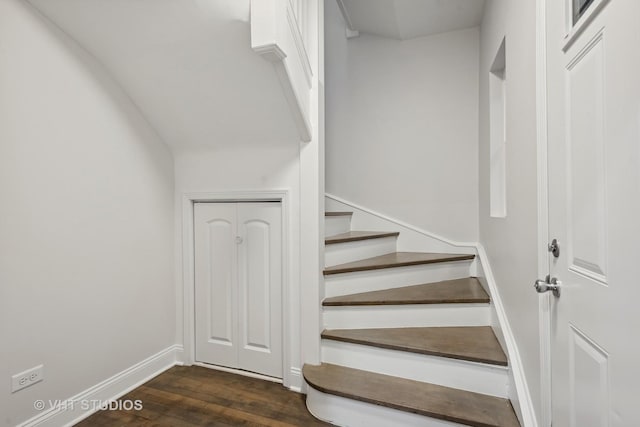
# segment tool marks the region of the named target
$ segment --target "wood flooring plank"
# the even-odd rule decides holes
[[[154,378],[126,395],[122,399],[141,400],[144,408],[139,411],[99,411],[76,425],[81,427],[122,426],[160,427],[245,426],[268,426],[277,427],[300,426],[322,426],[329,425],[316,419],[307,411],[303,395],[287,390],[280,384],[196,366],[184,367],[176,366]]]
[[[474,259],[476,255],[470,254],[456,254],[434,253],[408,252],[394,252],[388,254],[356,261],[335,266],[327,267],[324,271],[325,276],[329,275],[354,272],[392,268],[428,264],[457,261],[470,260]]]
[[[400,378],[328,364],[324,364],[317,366],[305,365],[303,369],[304,378],[310,386],[322,392],[417,414],[477,427],[519,427],[519,423],[509,400],[481,394]]]
[[[428,355],[444,357],[502,366],[507,366],[507,358],[491,328],[486,326],[478,327],[422,327],[400,328],[350,329],[325,330],[322,334],[322,338],[331,340]]]

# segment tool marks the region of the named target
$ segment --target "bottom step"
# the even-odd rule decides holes
[[[405,379],[328,364],[317,366],[305,365],[303,369],[304,377],[309,386],[320,392],[405,412],[465,425],[484,427],[520,427],[519,423],[509,400],[432,384]],[[358,419],[348,420],[338,419],[339,413],[332,413],[334,405],[323,404],[318,393],[310,390],[307,404],[311,413],[320,418],[342,425],[352,426],[361,424]],[[421,425],[410,421],[416,417],[408,417],[406,425]],[[447,423],[435,423],[431,425],[443,426]],[[334,408],[339,412],[344,408],[339,406]],[[380,419],[383,423],[388,420]]]

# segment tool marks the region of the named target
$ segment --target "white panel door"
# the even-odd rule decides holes
[[[245,370],[282,378],[282,252],[281,203],[196,203],[194,211],[195,271],[196,361]]]
[[[574,28],[572,9],[586,3],[580,0],[547,0],[548,103],[549,241],[559,239],[559,257],[549,254],[551,278],[556,278],[560,285],[560,296],[552,299],[552,424],[559,427],[622,426],[638,425],[640,406],[637,401],[640,381],[640,345],[636,335],[640,323],[638,269],[640,258],[640,65],[640,0],[595,0]]]
[[[282,275],[281,260],[281,209],[278,203],[254,204],[244,203],[238,206],[238,234],[242,241],[239,247],[238,291],[239,301],[239,351],[238,368],[253,371],[276,377],[282,377],[282,335],[281,308],[282,304],[281,289]]]
[[[194,210],[195,274],[195,320],[196,342],[196,360],[231,367],[237,364],[238,335],[237,296],[237,270],[236,215],[237,208],[235,204],[209,203],[197,203]]]

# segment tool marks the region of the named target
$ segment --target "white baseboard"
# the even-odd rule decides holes
[[[83,402],[109,402],[117,399],[161,373],[176,365],[181,365],[181,355],[184,348],[180,345],[173,345],[142,361],[60,403],[53,408],[47,410],[18,425],[18,427],[49,427],[72,426],[96,412],[98,408],[84,409],[88,406],[96,406],[83,404]]]
[[[303,386],[304,388],[304,383],[302,374],[302,370],[299,368],[291,367],[290,372],[290,383],[288,387],[291,390],[300,393],[304,393]]]
[[[513,404],[514,408],[523,427],[537,427],[538,425],[534,407],[519,353],[516,341],[507,318],[506,314],[490,264],[488,256],[482,244],[477,244],[478,257],[485,276],[486,283],[489,288],[491,298],[500,327],[503,341],[501,340],[509,359],[509,364],[513,381],[513,386],[515,393],[510,393],[509,396]]]

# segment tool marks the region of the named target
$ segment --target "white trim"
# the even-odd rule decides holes
[[[311,88],[312,82],[312,77],[313,75],[308,55],[305,47],[303,38],[297,18],[290,1],[287,1],[287,21],[298,55],[307,83]]]
[[[310,142],[312,138],[312,128],[309,119],[304,113],[305,109],[304,109],[293,85],[290,71],[285,61],[274,61],[274,66],[286,99],[291,111],[293,118],[301,139],[304,142]]]
[[[336,0],[337,4],[344,19],[347,29],[348,30],[352,32],[358,32],[354,27],[352,21],[345,4],[344,5],[344,0]],[[349,34],[348,31],[347,34]]]
[[[300,343],[291,337],[289,333],[291,322],[291,308],[300,304],[291,300],[290,256],[289,238],[290,234],[290,213],[289,190],[284,190],[256,190],[213,192],[185,192],[182,196],[182,245],[183,275],[182,279],[183,299],[183,330],[184,360],[186,364],[196,364],[195,355],[195,303],[194,294],[195,286],[194,267],[195,263],[194,244],[194,203],[199,202],[271,201],[280,201],[282,205],[283,255],[282,312],[283,320],[282,324],[283,338],[283,385],[295,390],[301,387],[301,379],[291,375],[291,369],[300,367],[289,365],[295,360],[300,360]]]
[[[291,386],[288,388],[292,391],[298,392],[299,393],[303,393],[304,381],[302,374],[302,369],[293,367],[291,367],[290,371],[290,375],[292,379],[292,383],[296,384],[300,384],[297,386]]]
[[[251,28],[251,48],[266,60],[274,64],[279,81],[289,106],[296,126],[302,141],[310,142],[312,130],[308,112],[309,108],[308,99],[305,95],[306,91],[310,90],[312,81],[312,72],[309,57],[304,46],[304,41],[295,17],[295,13],[289,1],[282,2],[278,0],[251,0],[250,14]],[[286,54],[296,56],[300,66],[300,78],[305,79],[304,83],[298,79],[297,67],[290,62],[292,57]],[[305,87],[296,88],[296,84],[300,84]],[[293,72],[287,64],[294,68]],[[292,52],[294,46],[297,52]],[[306,21],[303,25],[309,25]]]
[[[274,43],[270,43],[262,45],[253,47],[254,52],[258,53],[261,56],[268,61],[273,63],[283,61],[287,57],[286,53],[282,50],[278,44]]]
[[[572,23],[573,19],[572,8],[572,0],[565,0],[567,5],[567,22],[566,24],[569,29],[562,42],[562,49],[564,53],[572,46],[577,39],[610,1],[611,0],[596,0],[574,26]]]
[[[537,146],[537,191],[538,269],[538,277],[542,278],[549,274],[549,260],[547,248],[549,233],[548,165],[548,130],[547,67],[546,0],[536,0],[536,85],[537,89],[536,98]],[[544,427],[551,427],[552,400],[551,379],[551,338],[549,302],[549,297],[548,293],[539,298],[539,329],[541,402],[540,425]]]
[[[47,427],[72,426],[96,412],[98,408],[84,409],[82,402],[96,401],[105,402],[113,401],[148,381],[154,377],[176,365],[181,365],[182,345],[173,345],[144,360],[91,387],[60,403],[55,407],[45,411],[18,425],[18,427]]]
[[[345,28],[345,37],[348,39],[359,37],[360,33],[356,30],[352,30],[348,28]]]
[[[523,427],[538,427],[535,410],[520,357],[516,341],[510,326],[497,286],[489,261],[488,256],[482,244],[477,244],[478,257],[481,263],[489,289],[492,302],[495,308],[496,313],[506,344],[506,349],[509,359],[509,364],[513,374],[516,391],[520,407]]]
[[[328,193],[325,193],[326,197],[359,210],[387,221],[391,222],[415,232],[447,244],[457,247],[476,248],[476,243],[470,242],[459,242],[451,240],[425,230],[414,226],[397,219],[388,216],[357,204]]]

